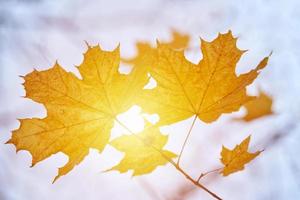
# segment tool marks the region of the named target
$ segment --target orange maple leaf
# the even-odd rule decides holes
[[[254,153],[249,153],[248,150],[250,140],[250,136],[249,136],[240,143],[242,144],[236,145],[236,147],[232,150],[230,150],[223,146],[222,148],[221,155],[221,161],[224,165],[225,166],[222,171],[223,176],[228,176],[228,175],[244,169],[244,165],[248,163],[256,157],[262,152],[258,151]]]
[[[247,73],[237,76],[235,72],[236,65],[240,58],[244,52],[236,47],[236,40],[229,31],[228,33],[219,35],[216,39],[211,42],[201,41],[201,47],[203,58],[198,64],[193,64],[185,58],[183,51],[178,51],[171,48],[167,45],[159,44],[155,51],[149,52],[144,57],[144,66],[148,66],[148,71],[157,83],[157,88],[144,90],[140,95],[137,104],[141,106],[147,113],[155,113],[159,115],[160,119],[159,124],[166,125],[174,123],[188,118],[194,116],[205,122],[212,122],[218,119],[221,114],[236,111],[244,104],[255,97],[246,95],[246,86],[252,83],[262,69],[267,65],[268,57],[266,57],[260,62],[256,68]]]
[[[167,45],[171,48],[178,49],[183,49],[187,47],[190,40],[190,36],[186,34],[179,33],[178,31],[174,30],[172,32],[172,37],[171,41],[167,42],[163,42],[161,43]],[[127,59],[126,58],[122,58],[122,61],[125,63],[131,64],[135,64],[140,61],[139,60],[143,59],[144,55],[148,53],[150,50],[150,52],[154,50],[155,48],[152,47],[150,43],[146,42],[137,42],[136,44],[137,54],[135,57]]]
[[[263,92],[260,91],[259,96],[253,100],[250,101],[245,104],[244,107],[245,107],[247,112],[246,115],[241,118],[238,118],[238,120],[251,121],[256,119],[262,117],[273,114],[272,107],[272,98],[267,95]]]

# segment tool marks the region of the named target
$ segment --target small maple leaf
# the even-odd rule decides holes
[[[235,72],[236,65],[240,58],[244,52],[236,47],[236,40],[229,31],[228,33],[219,35],[216,39],[211,42],[201,41],[201,47],[203,58],[198,65],[192,63],[185,58],[183,51],[177,51],[163,44],[159,44],[156,50],[144,56],[144,62],[149,62],[144,66],[148,66],[149,74],[154,78],[157,83],[157,87],[145,90],[141,93],[137,103],[148,113],[155,113],[159,115],[160,119],[159,124],[166,125],[174,123],[188,118],[195,115],[205,122],[214,122],[221,114],[236,111],[244,104],[255,97],[246,95],[246,87],[253,82],[263,68],[267,65],[268,57],[266,57],[260,62],[256,68],[247,73],[237,76]]]
[[[253,100],[250,101],[245,104],[244,107],[246,108],[247,112],[247,113],[244,117],[240,118],[239,119],[239,120],[250,121],[254,120],[258,118],[273,114],[272,109],[272,98],[267,95],[263,92],[260,91],[259,96]]]
[[[169,151],[163,149],[167,142],[168,136],[160,134],[159,127],[148,123],[148,128],[146,127],[144,131],[138,134],[132,135],[124,135],[117,138],[113,140],[110,144],[116,149],[125,153],[124,158],[120,161],[121,162],[109,170],[117,170],[122,173],[133,170],[133,176],[145,174],[152,172],[158,166],[167,164],[171,159],[176,157],[177,155]]]
[[[143,67],[135,67],[129,75],[120,74],[118,70],[120,59],[119,47],[111,52],[101,50],[99,46],[92,47],[88,46],[88,50],[84,55],[84,59],[82,64],[78,68],[82,77],[82,80],[76,77],[73,73],[67,72],[57,63],[50,69],[43,71],[37,71],[35,70],[24,77],[25,83],[26,97],[44,105],[47,111],[47,116],[43,119],[36,118],[20,120],[20,126],[18,130],[13,131],[12,138],[7,142],[15,145],[18,150],[26,150],[30,152],[32,156],[32,166],[50,156],[58,152],[62,152],[68,155],[69,159],[68,163],[60,169],[54,181],[59,177],[66,174],[82,161],[89,152],[89,148],[95,148],[101,152],[108,143],[116,115],[129,109],[133,104],[132,98],[142,90],[148,79],[147,75],[142,71]]]
[[[161,44],[167,45],[171,48],[176,49],[183,49],[187,47],[190,40],[190,36],[186,34],[182,34],[175,30],[173,30],[172,33],[172,40],[168,42],[164,42]],[[129,59],[123,58],[122,59],[123,62],[130,64],[134,64],[138,62],[142,59],[143,59],[144,55],[150,51],[152,51],[156,48],[151,47],[151,44],[147,42],[137,42],[136,45],[137,51],[137,55],[134,57]]]
[[[256,157],[262,152],[258,151],[254,153],[249,153],[248,150],[250,140],[251,136],[249,136],[240,143],[242,144],[236,145],[236,147],[232,150],[230,150],[223,146],[222,148],[221,155],[221,161],[224,165],[225,166],[222,171],[223,176],[228,176],[228,175],[244,169],[244,165],[248,163]]]

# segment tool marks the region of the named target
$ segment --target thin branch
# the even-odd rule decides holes
[[[182,174],[190,181],[196,186],[202,189],[208,193],[216,199],[221,200],[223,199],[221,198],[207,188],[196,180],[195,180],[182,169],[181,169],[179,165],[177,164],[171,159],[167,156],[161,151],[157,148],[151,144],[144,141],[143,138],[140,137],[132,131],[120,121],[116,118],[115,117],[116,122],[117,122],[124,128],[128,131],[138,139],[146,145],[150,147],[159,153],[172,165]]]
[[[190,127],[184,142],[182,147],[177,161],[177,165],[179,165],[180,161],[182,155],[188,140],[190,136],[195,123],[197,118],[197,115],[195,115],[192,123]]]
[[[200,188],[204,190],[216,199],[221,200],[223,199],[221,198],[214,193],[209,190],[204,186],[196,180],[195,180],[191,177],[183,170],[177,165],[173,162],[175,164],[170,163],[180,172],[189,180],[195,185]]]
[[[222,167],[220,168],[219,168],[205,172],[206,173],[201,173],[197,180],[197,182],[199,182],[201,178],[202,178],[207,175],[211,173],[217,172],[223,169],[223,167]]]

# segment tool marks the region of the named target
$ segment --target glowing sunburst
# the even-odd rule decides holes
[[[136,105],[132,107],[127,111],[123,113],[118,115],[117,118],[122,124],[126,125],[126,128],[116,121],[114,127],[112,131],[112,135],[113,137],[118,136],[125,134],[129,134],[141,132],[144,129],[145,121],[146,120],[154,124],[160,119],[157,115],[151,115],[142,113],[142,109],[138,106],[137,107]],[[130,130],[131,132],[128,131]]]

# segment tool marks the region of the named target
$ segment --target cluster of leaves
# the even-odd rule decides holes
[[[201,120],[208,123],[216,121],[222,114],[237,111],[243,105],[250,101],[255,102],[255,97],[247,95],[246,87],[254,81],[260,72],[267,64],[268,57],[264,58],[255,68],[247,73],[237,76],[235,72],[236,65],[244,52],[236,47],[236,40],[230,31],[225,34],[220,34],[211,43],[201,39],[201,48],[203,59],[196,65],[185,58],[184,53],[189,41],[189,36],[173,32],[173,41],[166,43],[157,43],[157,47],[152,47],[146,43],[137,43],[138,53],[136,57],[131,59],[120,58],[119,47],[112,51],[104,51],[98,46],[89,46],[82,63],[78,68],[82,79],[78,78],[73,73],[65,71],[58,63],[46,71],[33,71],[24,77],[25,83],[26,97],[44,105],[47,111],[47,118],[20,119],[20,127],[12,133],[12,138],[7,142],[15,145],[17,150],[26,150],[31,152],[33,165],[61,151],[69,157],[68,163],[60,169],[54,180],[68,173],[88,155],[90,148],[97,149],[100,153],[109,144],[118,150],[126,154],[119,164],[110,169],[117,170],[123,173],[133,169],[133,175],[140,175],[152,172],[157,166],[169,163],[196,185],[205,190],[207,189],[184,172],[179,166],[180,152],[178,162],[173,161],[178,155],[164,149],[168,138],[159,131],[161,126],[173,124],[192,117],[196,120]],[[223,147],[221,154],[221,161],[224,166],[220,172],[225,176],[243,169],[244,165],[256,157],[260,152],[248,153],[249,137],[232,150]],[[146,126],[142,132],[136,134],[115,116],[130,109],[134,104],[141,107],[145,113],[159,115],[159,120],[155,125],[146,121]],[[115,122],[127,129],[132,135],[124,135],[110,141],[110,134]],[[119,69],[120,60],[134,65],[130,74],[120,74]],[[145,88],[151,77],[156,81],[156,87],[149,89]],[[255,114],[259,116],[264,115],[261,113]],[[212,192],[208,192],[217,198]]]

